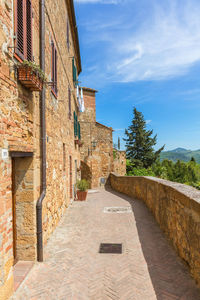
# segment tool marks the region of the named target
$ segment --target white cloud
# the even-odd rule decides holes
[[[119,16],[120,24],[116,24],[116,27],[106,25],[105,18],[103,21],[104,27],[96,26],[95,31],[92,25],[93,31],[89,31],[88,40],[92,43],[101,43],[102,47],[102,57],[97,57],[95,74],[93,73],[88,74],[86,79],[91,81],[95,78],[96,82],[104,81],[105,84],[107,81],[120,82],[132,82],[144,80],[159,80],[168,79],[186,74],[194,64],[200,61],[200,3],[195,0],[184,0],[180,2],[177,0],[167,0],[164,4],[159,0],[152,1],[151,12],[146,18],[142,18],[135,27],[134,15],[132,23],[130,25],[130,19]],[[112,15],[108,24],[114,24]],[[134,14],[140,14],[135,9]],[[143,0],[146,4],[150,2]],[[134,6],[130,7],[134,11]]]
[[[120,131],[124,131],[126,129],[122,128],[117,128],[112,130],[116,131],[114,132]]]
[[[151,120],[146,120],[146,123],[147,125],[151,123],[153,121]]]
[[[200,20],[199,16],[200,10],[200,6],[196,9],[187,7],[182,11],[183,15],[181,20],[177,11],[178,7],[177,5],[176,9],[172,6],[170,10],[166,13],[161,7],[157,7],[155,14],[155,18],[151,25],[146,27],[127,38],[120,45],[115,47],[118,52],[118,56],[113,64],[114,68],[117,72],[113,76],[116,80],[128,82],[140,80],[158,80],[180,75],[185,74],[194,63],[200,60]],[[122,59],[121,65],[117,62]]]

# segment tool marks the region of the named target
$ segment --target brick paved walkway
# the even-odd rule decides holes
[[[194,281],[163,235],[153,218],[143,203],[111,191],[102,190],[97,193],[89,194],[87,202],[74,202],[68,209],[65,216],[51,237],[45,249],[45,263],[36,263],[12,299],[73,300],[155,300],[200,300],[200,291],[196,286]],[[101,242],[108,243],[123,243],[123,254],[98,254],[99,246]],[[131,206],[134,212],[128,213],[103,213],[103,207]]]

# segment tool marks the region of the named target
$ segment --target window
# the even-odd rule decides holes
[[[16,0],[15,3],[15,52],[15,56],[18,60],[22,61],[25,59],[29,61],[32,61],[32,9],[31,0]]]
[[[57,97],[57,51],[53,41],[52,39],[51,46],[51,76],[52,86],[51,90],[55,97]]]
[[[78,118],[75,111],[74,112],[74,134],[76,138],[77,136],[80,141],[81,139],[81,132],[80,123],[78,122]]]
[[[70,43],[69,38],[69,23],[67,18],[67,23],[66,34],[67,46],[69,52]]]
[[[75,137],[78,136],[78,122],[76,113],[74,110],[74,133]]]
[[[80,123],[78,121],[78,139],[81,140],[81,132]]]
[[[65,143],[63,143],[63,176],[67,175],[66,174],[66,150]]]
[[[78,82],[77,75],[77,70],[75,64],[75,60],[73,57],[72,62],[72,67],[73,81],[75,85],[76,88]]]
[[[70,86],[68,86],[68,97],[69,103],[68,101],[69,105],[69,119],[71,119],[71,93]]]

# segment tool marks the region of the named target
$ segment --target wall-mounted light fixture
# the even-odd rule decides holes
[[[95,149],[97,145],[97,140],[96,142],[95,140],[91,142],[92,150],[96,150]]]

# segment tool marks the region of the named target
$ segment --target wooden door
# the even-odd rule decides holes
[[[17,258],[16,244],[17,238],[16,221],[16,175],[15,158],[12,158],[12,214],[13,236],[13,248],[14,264],[16,264],[18,259]]]

